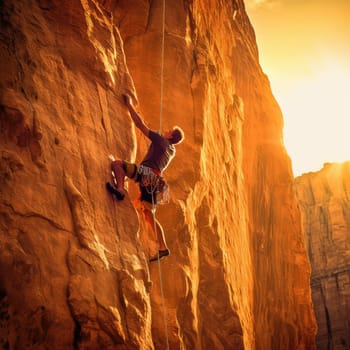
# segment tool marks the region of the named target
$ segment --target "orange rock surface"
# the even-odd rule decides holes
[[[162,1],[112,1],[82,0],[64,1],[4,0],[1,5],[1,89],[0,248],[1,345],[9,348],[90,349],[164,349],[168,340],[170,349],[313,349],[316,330],[309,283],[310,273],[293,186],[290,162],[283,145],[281,112],[272,95],[268,80],[260,68],[254,33],[241,1],[166,1],[163,114],[160,121]],[[136,187],[129,182],[129,197],[118,203],[106,193],[104,186],[110,175],[108,154],[131,161],[140,161],[148,143],[134,127],[121,98],[126,91],[139,103],[138,108],[151,128],[166,130],[178,123],[184,130],[187,140],[177,148],[177,156],[165,173],[171,189],[171,203],[156,210],[164,228],[172,255],[160,263],[165,307],[164,313],[158,266],[147,261],[155,247],[133,202],[137,195]]]
[[[348,349],[350,345],[350,328],[349,324],[350,304],[350,202],[349,198],[350,188],[350,161],[343,163],[328,163],[318,172],[307,173],[295,179],[295,187],[302,215],[303,229],[306,240],[312,269],[311,280],[313,301],[318,327],[316,341],[318,349]]]

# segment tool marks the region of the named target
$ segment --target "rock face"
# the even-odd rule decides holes
[[[241,1],[166,1],[164,71],[161,75],[162,1],[32,0],[3,0],[1,4],[1,89],[0,248],[0,339],[2,348],[17,349],[164,349],[168,341],[170,349],[313,349],[316,330],[309,286],[310,273],[293,186],[290,162],[283,145],[281,113],[259,64],[254,33]],[[148,143],[134,127],[121,98],[126,91],[132,94],[150,128],[166,130],[178,123],[186,133],[186,141],[177,148],[177,156],[165,173],[172,192],[170,204],[158,208],[157,216],[163,224],[172,254],[158,266],[147,261],[155,247],[133,201],[137,195],[136,187],[129,182],[129,197],[118,203],[106,193],[104,186],[110,175],[108,154],[131,161],[140,161]],[[160,120],[160,76],[163,80],[163,112]]]
[[[316,340],[318,349],[350,349],[350,230],[350,162],[342,163],[326,164],[321,171],[302,175],[295,180],[295,187],[302,215],[303,227],[312,269],[311,277],[313,302],[318,326],[318,332]]]

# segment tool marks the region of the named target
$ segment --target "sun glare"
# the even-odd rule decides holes
[[[350,139],[349,135],[350,125],[350,104],[348,95],[350,90],[350,70],[337,65],[325,67],[320,67],[317,74],[303,78],[289,86],[276,84],[274,93],[282,109],[285,121],[284,138],[287,150],[293,161],[293,168],[295,176],[305,172],[320,170],[325,162],[342,162],[350,159]]]
[[[349,22],[350,0],[323,0],[307,1],[285,0],[244,0],[255,30],[259,49],[259,59],[263,69],[270,79],[273,93],[282,110],[285,123],[284,138],[287,151],[292,159],[294,175],[297,176],[310,171],[319,171],[327,162],[342,162],[350,160],[350,104],[349,100],[350,86],[350,27]]]

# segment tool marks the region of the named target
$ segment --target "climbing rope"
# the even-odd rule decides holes
[[[163,96],[164,74],[164,64],[165,30],[165,8],[166,2],[163,0],[162,24],[162,33],[161,56],[161,64],[160,87],[160,116],[159,133],[162,129],[163,105]],[[166,344],[166,349],[169,350],[169,339],[167,325],[167,317],[164,294],[162,274],[159,253],[159,249],[157,249],[157,257],[159,276],[160,288],[162,304],[163,312],[163,318],[165,334]],[[155,188],[151,196],[152,198],[152,212],[154,225],[154,229],[156,233],[156,237],[157,243],[159,243],[158,230],[157,232],[156,221],[155,213],[156,207],[154,202]]]
[[[166,6],[165,0],[163,0],[163,4],[162,23],[162,35],[161,54],[161,66],[160,85],[160,117],[159,132],[161,132],[162,128],[163,107],[163,95],[164,75],[164,61],[165,33],[165,4]]]
[[[156,209],[156,205],[154,199],[157,194],[159,183],[159,176],[155,176],[146,167],[140,166],[140,174],[142,178],[141,182],[152,199],[152,212],[154,228],[154,231],[156,235],[156,242],[159,246],[159,240],[155,213]],[[164,63],[165,29],[165,8],[166,2],[163,0],[162,13],[162,31],[161,54],[161,61],[160,84],[160,110],[159,133],[162,129],[163,107],[163,96],[164,74]],[[159,249],[157,249],[157,256],[159,277],[161,298],[162,302],[164,328],[165,334],[166,345],[166,349],[169,350],[169,339],[167,325],[167,316],[165,302],[163,283],[161,267],[160,260]]]
[[[166,310],[164,293],[161,266],[160,262],[159,249],[157,249],[157,260],[159,276],[162,305],[163,311],[163,320],[165,333],[166,345],[166,349],[169,350],[169,341],[167,325],[167,315]],[[156,206],[154,202],[154,197],[152,193],[152,211],[153,217],[154,229],[156,233],[156,240],[158,244],[159,242],[158,231],[157,231],[155,214]]]

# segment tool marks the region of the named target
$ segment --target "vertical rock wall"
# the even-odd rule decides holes
[[[326,164],[323,169],[318,172],[308,173],[296,178],[295,185],[298,200],[302,215],[304,233],[307,241],[308,252],[312,268],[311,280],[313,301],[318,327],[317,339],[317,349],[348,349],[350,345],[350,240],[350,162],[342,163]]]
[[[135,135],[121,99],[122,92],[133,91],[133,84],[127,69],[121,41],[117,30],[112,24],[110,15],[97,2],[83,1],[2,1],[1,6],[1,187],[1,251],[0,276],[2,316],[1,339],[3,348],[27,349],[44,346],[51,349],[88,348],[112,348],[117,344],[127,343],[129,348],[153,348],[151,332],[151,311],[147,288],[149,279],[146,260],[138,240],[139,223],[137,214],[129,200],[118,207],[107,194],[104,187],[110,173],[108,155],[112,152],[132,161],[135,156]]]
[[[163,313],[158,264],[147,264],[148,255],[154,247],[131,201],[137,196],[135,187],[130,182],[128,199],[118,204],[105,193],[104,184],[110,175],[108,153],[131,161],[140,160],[148,142],[134,129],[120,96],[125,92],[132,94],[150,128],[159,129],[162,1],[106,1],[86,0],[62,1],[6,0],[1,3],[1,98],[0,239],[1,245],[0,284],[1,312],[0,337],[2,346],[24,348],[45,346],[51,349],[66,348],[165,348],[166,340],[163,320],[165,316],[170,349],[234,348],[239,349],[313,349],[315,326],[310,298],[309,271],[296,203],[292,188],[293,177],[282,139],[282,116],[259,65],[254,33],[241,1],[166,1],[163,119],[162,131],[178,123],[186,132],[186,141],[178,147],[177,156],[165,173],[171,189],[171,203],[156,210],[164,226],[171,255],[160,266],[166,309]]]

